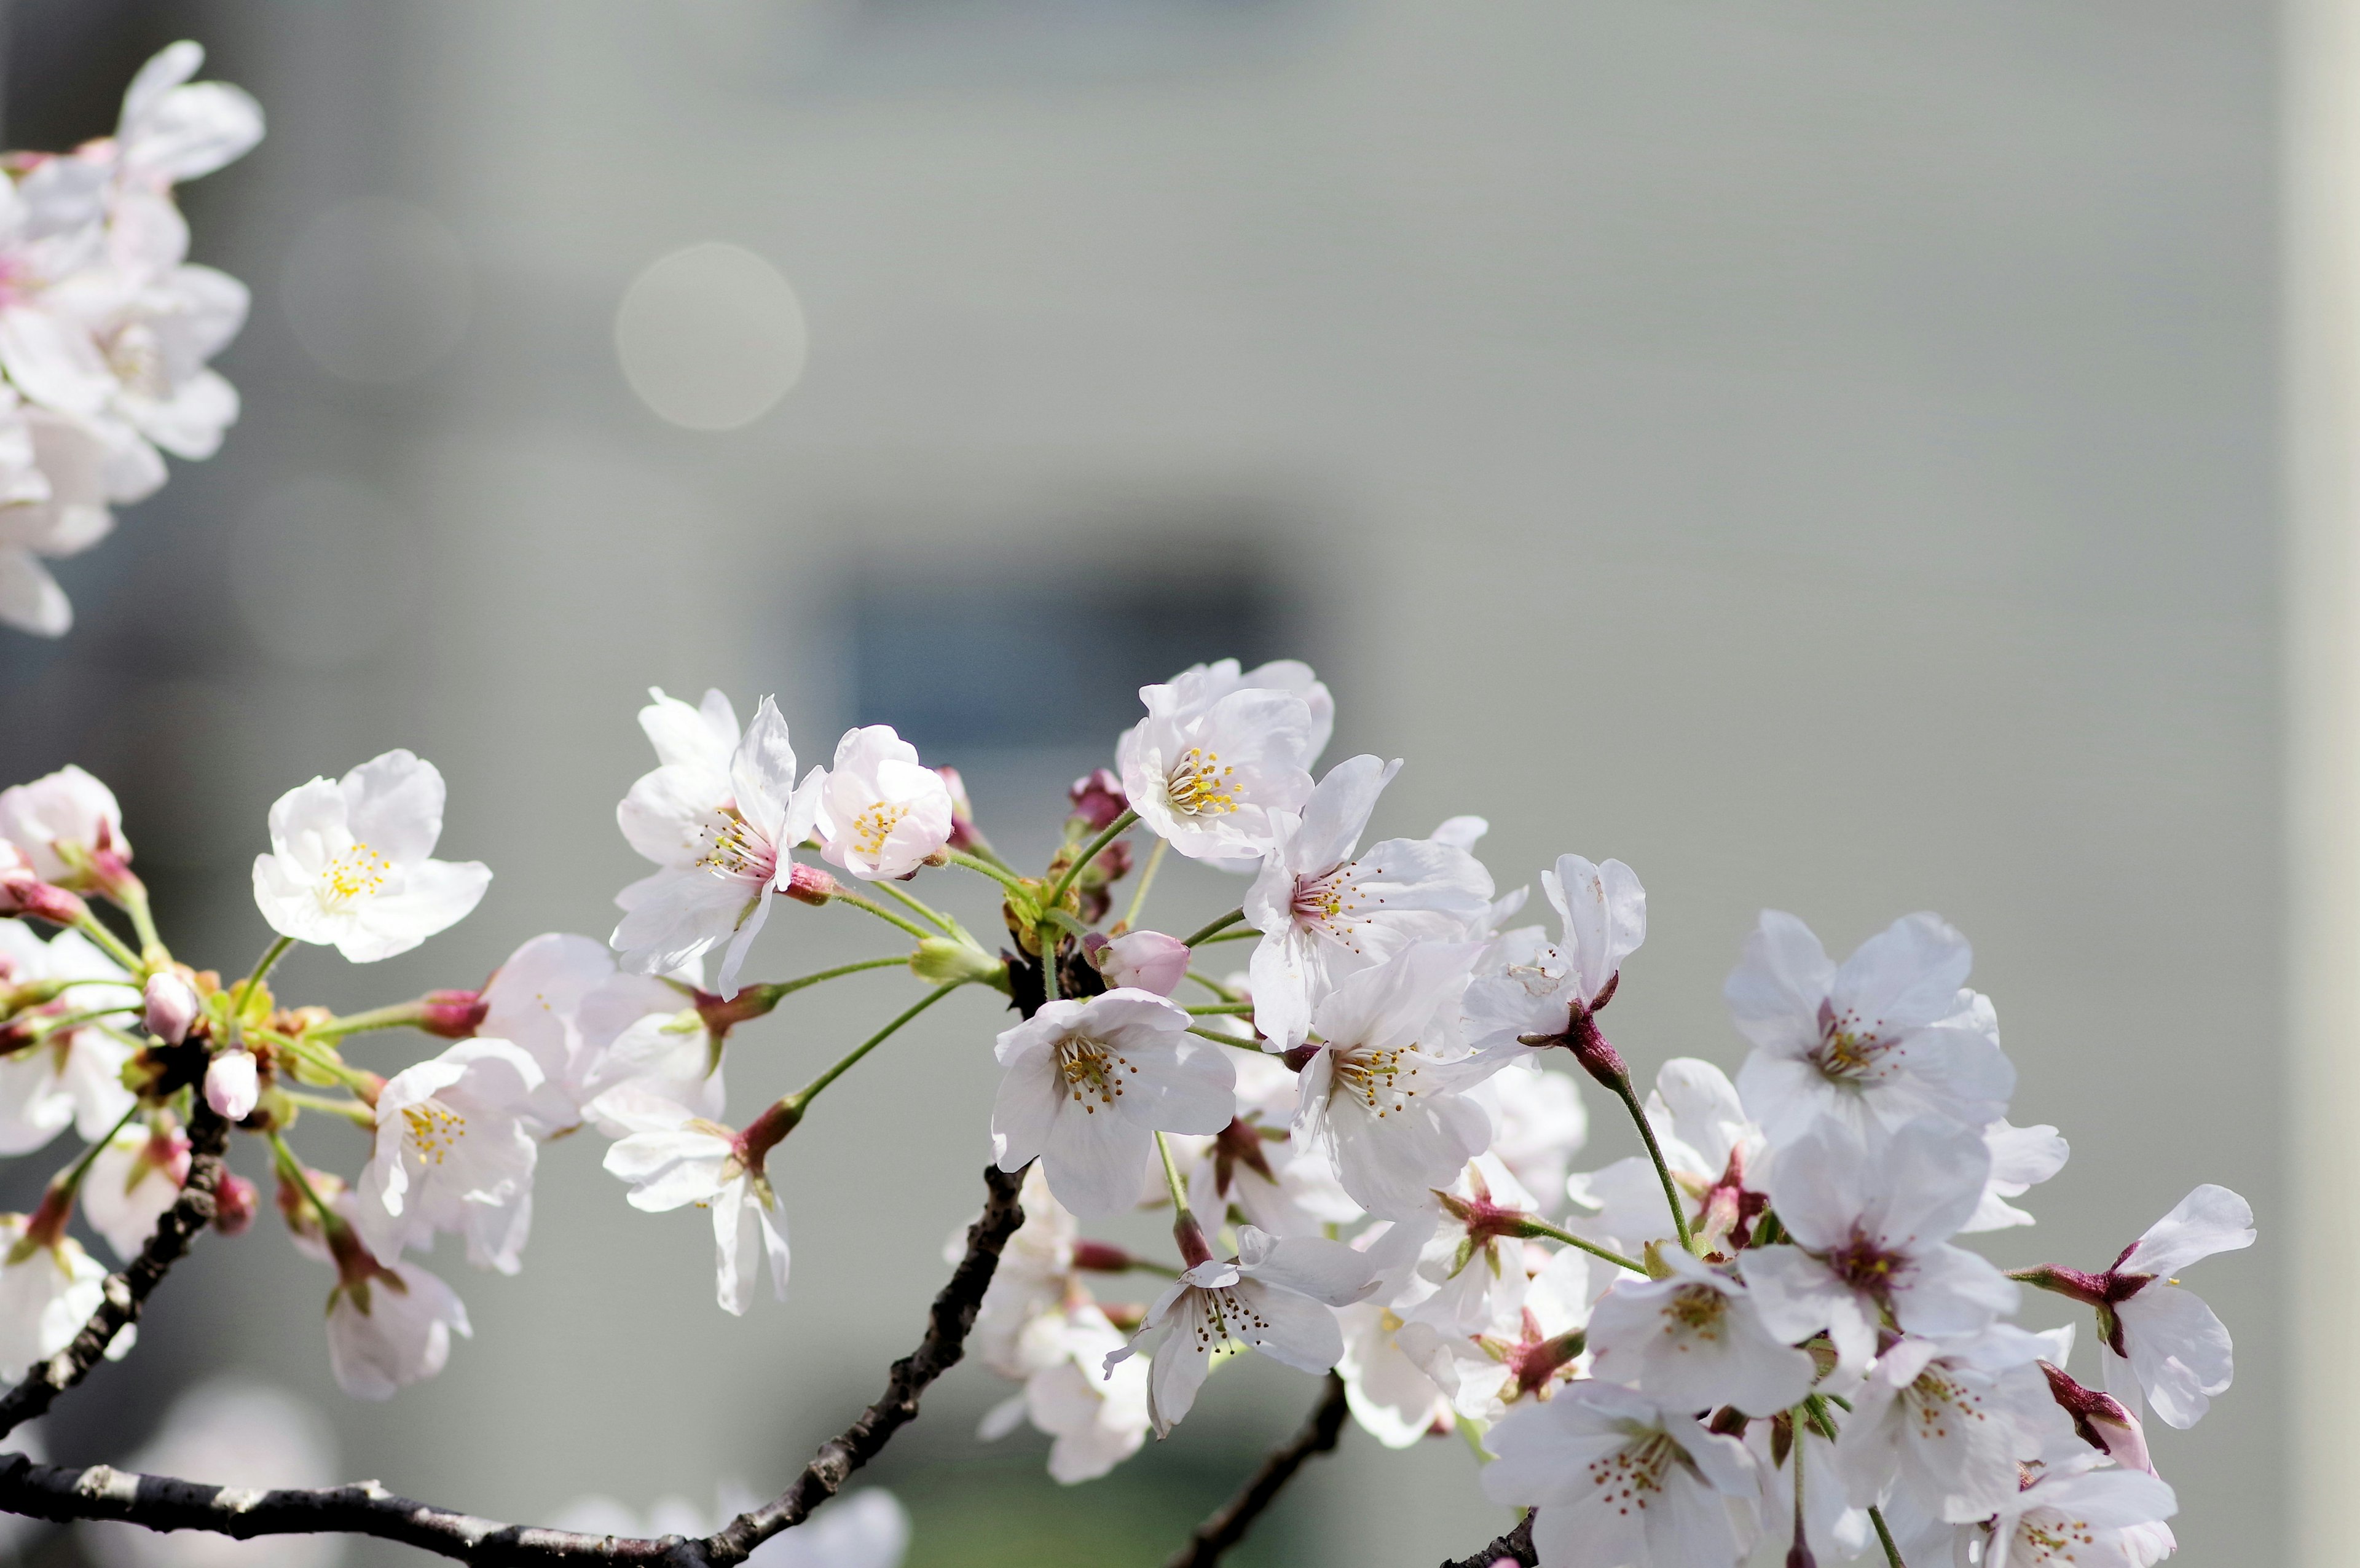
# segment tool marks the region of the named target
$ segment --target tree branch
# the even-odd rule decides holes
[[[0,1509],[52,1520],[117,1519],[160,1530],[196,1529],[239,1538],[333,1531],[388,1539],[485,1568],[585,1562],[666,1564],[671,1568],[732,1568],[765,1540],[801,1521],[915,1416],[923,1390],[957,1360],[1007,1239],[1022,1225],[1021,1175],[987,1170],[989,1197],[984,1212],[968,1230],[967,1253],[934,1301],[921,1345],[890,1369],[887,1391],[841,1434],[831,1440],[780,1497],[703,1540],[595,1537],[508,1524],[444,1510],[388,1494],[375,1482],[313,1490],[255,1491],[117,1471],[104,1465],[79,1470],[34,1464],[20,1454],[0,1455]],[[26,1398],[44,1406],[54,1394],[28,1395],[30,1378],[0,1409]],[[114,1307],[113,1296],[82,1337],[89,1339]],[[215,1117],[212,1143],[216,1172],[222,1127]]]
[[[1327,1376],[1323,1396],[1303,1428],[1286,1443],[1272,1451],[1240,1490],[1194,1530],[1188,1543],[1168,1559],[1164,1568],[1210,1568],[1226,1551],[1240,1541],[1284,1486],[1309,1458],[1336,1448],[1348,1410],[1345,1382],[1332,1370]]]
[[[57,1397],[83,1379],[123,1328],[137,1321],[146,1300],[215,1214],[214,1191],[221,1175],[227,1125],[199,1094],[193,1095],[190,1128],[191,1161],[180,1195],[164,1215],[138,1257],[124,1270],[104,1279],[101,1305],[67,1348],[33,1369],[0,1400],[0,1437],[46,1412]]]
[[[1528,1512],[1513,1529],[1470,1556],[1443,1564],[1441,1568],[1491,1568],[1496,1563],[1506,1562],[1532,1568],[1538,1563],[1531,1539],[1535,1514]]]

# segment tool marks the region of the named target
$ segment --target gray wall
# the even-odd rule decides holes
[[[256,285],[258,318],[225,364],[249,405],[230,445],[66,573],[89,624],[63,650],[0,650],[12,778],[77,757],[121,774],[191,954],[230,968],[263,941],[241,871],[278,790],[399,743],[438,760],[453,784],[446,852],[491,861],[499,880],[464,927],[372,974],[305,954],[288,978],[345,1003],[471,980],[538,930],[604,930],[631,862],[608,813],[645,758],[629,716],[641,686],[779,692],[810,761],[851,715],[841,638],[845,583],[882,562],[999,587],[1010,555],[1110,539],[1152,563],[1253,542],[1275,572],[1289,639],[1317,652],[1343,713],[1338,748],[1407,757],[1381,827],[1481,811],[1503,882],[1567,849],[1628,859],[1650,887],[1654,934],[1617,999],[1625,1051],[1739,1059],[1718,988],[1757,907],[1794,909],[1842,949],[1904,911],[1933,907],[1968,931],[2022,1076],[2016,1119],[2060,1123],[2078,1153],[1998,1259],[2103,1261],[2202,1179],[2253,1198],[2264,1240],[2195,1280],[2239,1336],[2240,1385],[2197,1432],[2158,1440],[2191,1563],[2279,1561],[2285,1401],[2273,1273],[2282,1268],[2272,25],[2267,7],[2234,4],[1323,5],[1316,2],[574,5],[210,7],[215,69],[263,96],[273,140],[199,197],[200,250]],[[962,997],[847,1082],[776,1171],[798,1248],[792,1301],[723,1319],[695,1224],[631,1213],[587,1141],[552,1148],[527,1272],[502,1281],[448,1266],[479,1326],[442,1379],[372,1410],[333,1394],[316,1326],[326,1276],[261,1228],[176,1279],[145,1362],[186,1376],[220,1356],[297,1383],[335,1410],[355,1473],[494,1515],[544,1514],[578,1490],[697,1489],[717,1469],[766,1486],[870,1392],[941,1274],[940,1237],[976,1203],[996,1017]],[[651,418],[616,370],[610,321],[628,279],[666,250],[718,237],[767,255],[800,292],[813,344],[802,386],[746,430],[698,435]],[[468,325],[446,356],[395,385],[343,382],[310,356],[277,303],[310,223],[360,195],[413,202],[454,238]],[[1302,1563],[1426,1563],[1494,1529],[1453,1443],[1392,1455],[1356,1437],[1295,1503]],[[1072,1560],[1147,1560],[1119,1516],[1164,1488],[1194,1505],[1309,1398],[1304,1379],[1226,1374],[1183,1434],[1079,1508]],[[922,1562],[983,1561],[950,1530],[1038,1456],[976,1454],[965,1433],[995,1387],[963,1371],[890,1478],[920,1508]],[[885,979],[798,1000],[732,1061],[740,1100],[784,1090],[886,1013]],[[268,559],[381,631],[355,656],[238,618],[224,562]],[[391,514],[277,536],[273,492],[303,476],[370,486]],[[790,911],[762,949],[766,973],[880,950],[855,918]],[[1018,795],[1069,760],[994,757],[1007,844],[1038,845],[1054,800]],[[105,1374],[116,1403],[64,1432],[95,1459],[163,1397],[134,1365]],[[1224,886],[1206,877],[1157,895],[1166,911],[1220,908]],[[305,1127],[314,1158],[358,1163],[357,1140]],[[389,1071],[417,1041],[362,1049]]]

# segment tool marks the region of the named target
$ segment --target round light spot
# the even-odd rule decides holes
[[[803,310],[788,281],[764,258],[736,245],[710,241],[667,255],[646,268],[627,289],[615,318],[615,340],[622,368],[632,389],[658,418],[693,430],[723,430],[743,427],[769,409],[801,378],[806,360],[807,336]]]
[[[339,479],[313,476],[269,492],[237,523],[231,537],[230,554],[236,602],[247,626],[266,648],[292,666],[329,668],[357,660],[381,648],[416,611],[423,579],[421,530],[400,508],[373,490]]]
[[[387,384],[409,379],[430,368],[459,343],[467,324],[470,301],[469,267],[457,238],[432,212],[396,200],[367,198],[346,202],[325,211],[307,227],[290,254],[282,284],[282,304],[299,343],[322,368],[340,378],[363,384]]]

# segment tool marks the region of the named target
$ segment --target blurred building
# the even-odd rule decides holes
[[[2239,1385],[2197,1431],[2157,1439],[2188,1562],[2287,1561],[2286,1221],[2275,49],[2271,11],[2221,0],[1975,6],[1336,4],[1331,0],[756,0],[319,5],[16,0],[5,82],[10,143],[59,146],[103,131],[137,61],[185,33],[272,115],[263,148],[189,192],[200,255],[255,287],[257,316],[222,365],[247,402],[231,441],[62,572],[83,624],[63,645],[0,640],[0,753],[13,779],[77,759],[115,781],[185,955],[238,969],[265,941],[243,885],[272,797],[399,744],[435,759],[452,782],[445,853],[494,864],[494,892],[464,927],[371,972],[300,953],[287,984],[353,1006],[474,981],[537,931],[605,931],[635,861],[608,823],[646,757],[631,716],[644,686],[779,694],[809,765],[847,722],[897,721],[969,779],[1002,846],[1040,854],[1065,780],[1109,752],[1130,688],[1201,657],[1306,651],[1339,697],[1337,748],[1406,757],[1381,830],[1479,811],[1504,885],[1567,849],[1632,862],[1651,891],[1652,937],[1616,1002],[1626,1053],[1739,1060],[1719,985],[1759,907],[1793,909],[1841,949],[1921,907],[1968,931],[2022,1076],[2015,1119],[2061,1125],[2079,1153],[1994,1258],[2103,1262],[2202,1179],[2253,1198],[2262,1244],[2199,1278],[2239,1338]],[[874,1392],[942,1275],[941,1239],[977,1206],[998,1014],[962,996],[849,1079],[775,1169],[797,1249],[792,1301],[723,1318],[698,1225],[630,1212],[587,1140],[550,1149],[527,1271],[500,1280],[442,1258],[477,1326],[444,1377],[376,1410],[335,1395],[317,1323],[328,1277],[261,1225],[176,1274],[136,1357],[60,1408],[50,1443],[69,1458],[120,1457],[180,1388],[224,1364],[305,1388],[335,1416],[347,1465],[409,1494],[503,1517],[545,1517],[579,1492],[703,1494],[717,1473],[768,1489]],[[917,1515],[916,1563],[1150,1561],[1312,1397],[1294,1374],[1224,1373],[1182,1434],[1092,1489],[1050,1497],[1031,1437],[985,1449],[968,1434],[998,1388],[963,1370],[880,1470]],[[1394,1454],[1350,1434],[1243,1562],[1413,1564],[1470,1549],[1499,1526],[1456,1443]],[[776,1094],[884,1017],[883,979],[802,996],[732,1050],[738,1096]],[[774,923],[766,974],[880,950],[850,916]],[[1210,874],[1162,886],[1159,908],[1213,912],[1234,897]],[[357,1166],[357,1138],[304,1127],[312,1159]],[[388,1037],[360,1052],[388,1072],[421,1042]]]

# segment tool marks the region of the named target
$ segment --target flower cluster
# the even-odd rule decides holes
[[[154,931],[112,795],[73,768],[0,795],[0,1149],[29,1153],[71,1125],[87,1145],[32,1215],[0,1216],[0,1370],[55,1353],[93,1309],[103,1275],[66,1229],[77,1207],[118,1254],[136,1252],[186,1181],[198,1104],[268,1145],[281,1214],[299,1247],[333,1267],[328,1351],[344,1388],[375,1399],[440,1370],[469,1321],[456,1293],[420,1261],[446,1235],[478,1269],[520,1268],[543,1147],[587,1128],[639,1210],[702,1209],[715,1228],[717,1300],[733,1313],[789,1287],[787,1226],[770,1166],[824,1091],[926,1009],[964,988],[998,992],[1018,1019],[997,1032],[989,1145],[1024,1207],[974,1327],[979,1358],[1019,1388],[985,1420],[985,1435],[1038,1427],[1059,1482],[1098,1477],[1186,1418],[1218,1368],[1243,1351],[1342,1380],[1352,1417],[1386,1446],[1463,1432],[1492,1499],[1533,1510],[1532,1543],[1546,1568],[1732,1568],[1762,1541],[1792,1541],[1788,1559],[2148,1564],[2173,1549],[2146,1419],[2187,1428],[2231,1382],[2230,1337],[2180,1273],[2255,1237],[2243,1200],[2203,1185],[2102,1270],[2049,1265],[2004,1275],[1959,1238],[2033,1221],[2016,1203],[2066,1160],[2056,1128],[2007,1121],[2015,1076],[1962,936],[1931,914],[1903,918],[1839,964],[1796,917],[1764,913],[1725,988],[1744,1062],[1666,1061],[1645,1096],[1601,1023],[1646,938],[1645,892],[1629,866],[1565,855],[1538,877],[1554,920],[1526,926],[1477,856],[1481,818],[1364,844],[1397,763],[1360,755],[1314,775],[1334,721],[1330,694],[1303,665],[1218,662],[1149,687],[1109,768],[1076,782],[1057,852],[1035,876],[994,851],[957,782],[884,725],[855,728],[803,775],[772,699],[745,726],[719,691],[694,706],[656,692],[639,716],[659,764],[623,796],[618,826],[655,870],[623,889],[611,941],[555,932],[527,941],[485,984],[345,1017],[275,998],[268,976],[291,942],[330,945],[361,964],[410,950],[475,907],[490,871],[436,858],[445,788],[433,767],[401,750],[290,790],[271,808],[253,889],[279,940],[235,984],[178,964]],[[724,1072],[731,1033],[814,983],[905,964],[928,991],[812,1081],[733,1121]],[[746,982],[761,931],[787,941],[839,905],[895,932],[893,952],[781,982]],[[1178,936],[1141,924],[1156,866],[1172,852],[1241,876],[1238,906]],[[2092,1309],[2097,1386],[2071,1376],[2072,1330],[2033,1333],[2011,1322],[2028,1286]],[[914,889],[925,874],[982,877],[1006,935],[993,949]],[[402,1026],[450,1042],[386,1079],[345,1061],[343,1041]],[[1584,1079],[1629,1113],[1640,1154],[1573,1172],[1590,1132]],[[285,1135],[306,1112],[350,1124],[366,1142],[342,1176],[298,1159]],[[1085,1225],[1142,1209],[1169,1210],[1174,1254],[1157,1259],[1085,1236]],[[1150,1300],[1100,1299],[1112,1279],[1152,1276]],[[119,908],[132,938],[93,912],[86,895]],[[224,1228],[252,1215],[230,1188]]]
[[[171,196],[175,184],[210,173],[246,153],[263,136],[262,112],[249,96],[229,84],[190,81],[203,61],[202,48],[186,40],[170,46],[144,65],[126,92],[116,133],[62,154],[16,152],[0,155],[0,623],[52,637],[70,628],[71,606],[40,559],[71,555],[100,540],[112,528],[111,506],[142,500],[166,480],[165,452],[192,461],[211,457],[239,412],[236,391],[207,365],[243,326],[249,297],[237,279],[187,260],[189,230]]]

